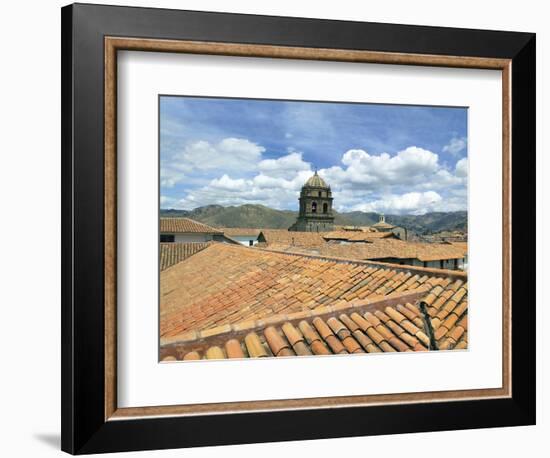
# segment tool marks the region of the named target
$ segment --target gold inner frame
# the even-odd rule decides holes
[[[511,59],[427,55],[349,50],[187,41],[112,37],[105,37],[104,42],[104,98],[104,143],[105,177],[104,202],[105,224],[105,267],[105,386],[104,410],[106,421],[134,419],[155,416],[180,416],[236,413],[281,410],[331,408],[388,404],[470,400],[511,397],[511,154]],[[500,70],[502,75],[502,154],[503,244],[502,248],[503,264],[502,268],[503,282],[502,300],[503,314],[502,341],[502,376],[503,384],[501,388],[407,393],[399,394],[363,395],[256,401],[121,408],[117,406],[117,355],[116,316],[117,178],[117,54],[119,50],[197,54],[330,61],[487,69]]]

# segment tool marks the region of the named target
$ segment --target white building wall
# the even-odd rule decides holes
[[[241,244],[245,246],[251,246],[250,242],[252,242],[252,246],[256,245],[258,242],[257,236],[251,235],[249,236],[231,236],[232,239],[237,241]]]

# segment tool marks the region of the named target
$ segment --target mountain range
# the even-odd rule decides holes
[[[260,205],[247,204],[239,206],[231,206],[209,205],[190,210],[160,209],[160,217],[187,217],[215,227],[239,227],[285,229],[292,225],[296,220],[297,212],[288,210],[278,210]],[[456,211],[454,212],[430,212],[423,215],[386,215],[386,221],[394,225],[404,227],[409,231],[423,235],[442,231],[467,230],[467,211]],[[336,225],[362,226],[370,226],[379,220],[379,213],[358,211],[338,213],[334,211]]]

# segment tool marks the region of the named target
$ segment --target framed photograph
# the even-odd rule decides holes
[[[76,454],[535,424],[535,34],[524,33],[77,4],[62,8],[62,281],[62,449]]]

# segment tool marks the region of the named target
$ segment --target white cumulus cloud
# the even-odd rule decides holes
[[[386,153],[378,155],[372,155],[362,149],[353,149],[346,152],[342,157],[342,163],[345,167],[336,166],[320,171],[321,176],[335,186],[369,190],[399,186],[415,187],[429,183],[435,178],[441,179],[446,177],[442,174],[444,170],[438,160],[438,155],[422,148],[411,146],[393,156]]]
[[[468,160],[467,158],[463,158],[456,162],[455,171],[456,176],[461,177],[467,177],[468,173]]]
[[[265,175],[276,177],[287,177],[302,171],[310,171],[311,167],[309,163],[305,162],[302,157],[302,153],[298,152],[293,152],[277,159],[266,159],[261,161],[258,165],[258,169]]]
[[[467,139],[464,137],[455,137],[450,140],[448,144],[443,147],[442,151],[451,155],[455,156],[467,147]]]
[[[237,170],[251,170],[255,168],[265,148],[246,139],[230,138],[226,138],[216,144],[212,144],[206,141],[198,141],[187,145],[178,157],[184,167],[190,167],[201,170],[210,169]]]
[[[429,211],[433,211],[443,199],[437,192],[431,191],[425,192],[411,192],[400,195],[389,195],[381,199],[356,205],[353,209],[368,212],[381,212],[391,214],[423,214]]]
[[[247,182],[243,179],[232,179],[225,173],[221,178],[217,179],[213,179],[210,183],[210,187],[222,190],[229,191],[242,191],[246,190]]]
[[[467,158],[458,160],[453,170],[439,162],[439,155],[430,151],[413,145],[392,155],[387,153],[371,154],[362,149],[351,149],[343,153],[339,165],[319,170],[320,174],[332,188],[335,208],[339,211],[357,210],[383,212],[390,214],[421,214],[431,211],[446,211],[466,209],[466,193],[457,192],[465,189],[467,182]],[[176,199],[174,207],[187,209],[212,204],[225,205],[260,204],[279,209],[296,209],[300,189],[313,172],[310,164],[304,160],[302,153],[292,150],[277,159],[262,159],[264,148],[247,140],[228,138],[216,144],[202,141],[187,145],[179,159],[185,158],[189,172],[182,167],[174,166],[161,172],[161,178],[168,188],[186,175],[186,182],[191,183],[184,195]],[[202,173],[208,180],[191,182],[195,175]]]

